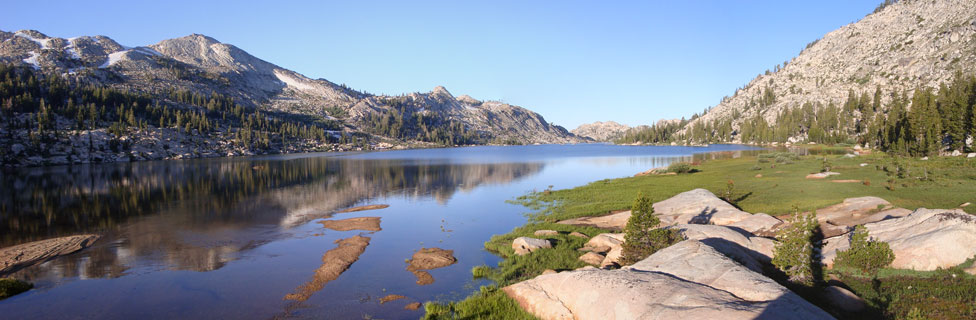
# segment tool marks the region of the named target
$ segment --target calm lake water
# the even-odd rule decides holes
[[[486,282],[472,279],[470,269],[481,264],[495,265],[500,259],[483,249],[483,243],[495,234],[503,234],[525,223],[525,208],[504,202],[534,190],[569,188],[597,180],[629,176],[648,169],[695,157],[734,157],[754,148],[736,145],[715,145],[706,147],[627,146],[590,144],[493,147],[474,147],[345,154],[328,153],[203,160],[171,161],[24,169],[0,174],[0,247],[66,235],[92,233],[104,235],[92,248],[20,271],[11,276],[36,283],[34,290],[0,301],[0,319],[266,319],[270,318],[417,319],[424,312],[403,310],[408,302],[464,298]],[[360,234],[372,238],[364,253],[346,272],[301,303],[282,298],[313,278],[325,252],[336,247],[335,241]],[[406,268],[405,260],[423,246],[454,250],[459,263],[430,271],[436,282],[421,286]],[[327,230],[317,220],[381,216],[381,232]],[[388,209],[334,214],[338,209],[367,204],[390,204]],[[405,295],[407,299],[380,304],[379,298],[389,294]]]

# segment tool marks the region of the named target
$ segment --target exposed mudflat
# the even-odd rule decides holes
[[[362,211],[384,209],[389,207],[389,205],[385,204],[378,204],[376,205],[371,205],[361,206],[349,208],[339,211],[335,212],[338,213],[345,213]]]
[[[316,270],[312,280],[297,288],[296,292],[285,295],[284,299],[288,300],[305,301],[309,298],[316,292],[320,290],[328,283],[336,279],[354,263],[365,250],[371,240],[370,238],[357,235],[353,237],[344,239],[337,240],[338,247],[327,251],[322,257],[323,265]]]
[[[382,230],[380,226],[381,218],[379,217],[356,217],[358,218],[353,218],[338,220],[330,220],[318,221],[323,227],[338,231],[360,230],[369,231],[380,231]]]
[[[406,299],[406,297],[402,295],[392,294],[390,294],[379,299],[380,303],[383,304],[387,302],[403,299]]]
[[[90,234],[72,236],[41,240],[4,248],[0,248],[0,275],[7,274],[32,265],[44,262],[62,255],[70,254],[88,247],[97,240],[101,236]]]
[[[417,284],[422,285],[432,284],[434,279],[426,270],[434,269],[448,266],[457,262],[457,260],[453,255],[453,250],[448,250],[437,248],[423,248],[414,253],[413,257],[409,260],[409,264],[407,270],[413,273],[417,278]]]
[[[406,310],[417,310],[423,305],[419,302],[414,302],[409,304],[408,304],[403,308]]]

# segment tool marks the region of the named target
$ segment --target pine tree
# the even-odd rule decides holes
[[[794,206],[794,211],[787,227],[780,230],[777,234],[777,242],[774,248],[774,256],[772,260],[773,265],[785,273],[794,283],[812,284],[817,281],[816,277],[820,261],[819,251],[821,237],[815,211],[808,214],[801,214]]]
[[[628,220],[625,230],[625,241],[622,246],[623,248],[621,259],[622,265],[627,265],[635,263],[649,256],[659,250],[667,247],[682,240],[682,236],[675,230],[668,228],[657,228],[661,221],[654,214],[650,199],[646,197],[643,193],[639,193],[635,199],[631,209],[631,216]]]
[[[838,252],[835,261],[835,265],[855,268],[873,277],[877,275],[878,270],[891,264],[895,258],[894,253],[886,242],[874,240],[869,238],[868,230],[862,225],[858,225],[851,234],[850,245],[850,249]]]

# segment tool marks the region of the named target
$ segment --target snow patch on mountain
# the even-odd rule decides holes
[[[108,58],[105,63],[98,67],[100,68],[107,68],[122,60],[125,56],[125,55],[129,53],[129,50],[123,50],[125,51],[120,51],[109,54]]]
[[[30,35],[23,31],[19,31],[15,33],[15,36],[21,37],[32,41],[36,43],[41,46],[42,49],[50,49],[51,47],[50,43],[52,39],[48,38],[46,39],[42,39],[36,38]]]
[[[274,70],[274,75],[282,82],[287,86],[291,88],[296,90],[307,91],[315,91],[319,88],[317,86],[307,83],[281,70]]]
[[[40,55],[40,54],[34,51],[30,51],[31,56],[27,58],[23,59],[24,62],[30,64],[35,69],[40,69],[40,65],[38,59]]]

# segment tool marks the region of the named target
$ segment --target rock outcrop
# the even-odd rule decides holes
[[[790,292],[771,279],[762,275],[762,268],[752,263],[739,263],[712,247],[698,240],[686,240],[667,248],[663,249],[647,258],[627,268],[637,270],[663,272],[685,280],[697,283],[728,292],[739,298],[748,301],[772,301]]]
[[[753,215],[740,210],[716,196],[707,190],[699,188],[679,194],[666,200],[653,204],[654,213],[659,216],[663,225],[688,224],[703,224],[726,225],[736,223]]]
[[[865,300],[847,289],[840,287],[831,285],[824,289],[823,298],[831,305],[846,312],[856,313],[861,311],[868,307]]]
[[[783,222],[774,217],[764,214],[753,214],[740,210],[716,196],[706,189],[694,189],[653,204],[654,214],[658,216],[663,226],[685,224],[708,224],[733,226],[757,235],[770,236]],[[569,219],[557,222],[561,224],[596,227],[609,230],[620,231],[624,229],[631,215],[631,211],[622,211],[607,215]]]
[[[687,240],[662,250],[629,268],[616,270],[584,269],[539,276],[533,279],[511,285],[502,289],[526,310],[541,319],[754,319],[758,318],[779,319],[832,319],[831,316],[773,281],[743,266],[702,242]]]
[[[601,216],[585,217],[563,220],[556,223],[563,224],[581,226],[587,226],[617,231],[622,231],[631,215],[631,211],[624,211]]]
[[[685,239],[701,241],[746,265],[752,268],[759,268],[760,265],[771,261],[776,241],[771,239],[752,235],[738,229],[724,226],[687,224],[670,227],[680,230]]]
[[[559,234],[559,232],[554,230],[536,230],[533,234],[533,235],[538,236],[543,236],[541,237],[548,236],[554,236]]]
[[[758,213],[737,222],[727,225],[730,227],[735,227],[759,236],[773,236],[777,228],[783,224],[781,220],[766,214]]]
[[[349,238],[336,240],[337,247],[326,252],[322,257],[322,265],[316,270],[311,280],[302,285],[293,293],[288,294],[283,298],[287,300],[304,301],[309,299],[312,295],[320,290],[328,283],[336,279],[354,263],[365,250],[371,240],[370,238],[357,235]]]
[[[623,248],[622,245],[625,240],[623,233],[604,233],[593,237],[586,243],[583,249],[584,250],[601,253],[604,253],[603,260],[599,263],[597,265],[604,267],[618,264],[622,255]]]
[[[513,240],[512,247],[517,255],[524,255],[540,249],[551,248],[551,244],[548,240],[525,237],[519,237]]]
[[[90,246],[100,237],[99,235],[85,234],[43,240],[31,242],[4,248],[0,248],[0,276],[37,264],[53,259],[59,256],[70,254],[81,250]]]
[[[598,121],[593,123],[583,124],[570,132],[580,137],[583,137],[602,142],[611,141],[629,129],[631,127],[612,121],[603,122]]]
[[[976,255],[976,216],[970,215],[959,209],[928,209],[920,208],[905,217],[864,224],[871,238],[888,243],[896,258],[890,266],[894,268],[920,270],[932,270],[951,267],[962,263]],[[826,239],[823,250],[824,264],[831,267],[838,251],[849,249],[850,243],[849,234]]]
[[[577,258],[581,261],[590,265],[600,266],[605,259],[605,256],[595,252],[588,252]]]
[[[817,217],[820,222],[826,222],[838,226],[852,226],[884,220],[889,218],[900,217],[906,215],[911,212],[911,210],[895,208],[887,201],[879,197],[867,196],[868,197],[849,198],[845,199],[842,203],[826,207],[826,208],[817,209]]]
[[[408,262],[407,271],[413,273],[417,278],[417,284],[422,285],[427,285],[434,282],[434,278],[426,271],[452,265],[458,261],[453,255],[453,250],[447,250],[439,248],[422,248],[413,254],[412,258]]]

